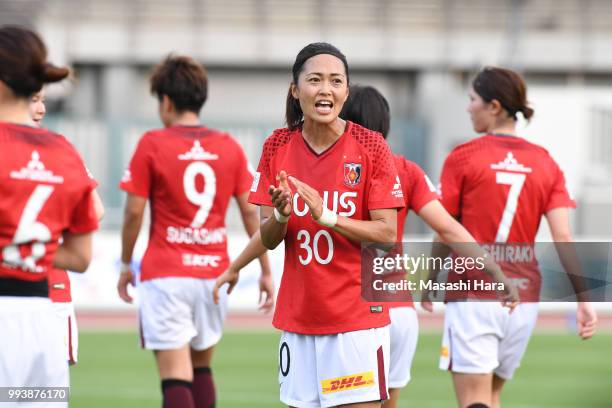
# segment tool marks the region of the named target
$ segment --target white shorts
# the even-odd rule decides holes
[[[220,340],[227,309],[227,295],[225,290],[219,291],[219,305],[214,305],[212,291],[216,279],[202,279],[182,277],[169,277],[149,280],[139,283],[138,288],[140,308],[139,312],[141,331],[141,344],[143,348],[154,350],[167,350],[178,349],[188,344],[195,350],[202,350],[207,349],[214,345]]]
[[[411,307],[392,307],[389,311],[391,321],[390,330],[390,363],[388,385],[389,388],[404,388],[410,380],[411,367],[417,344],[419,328],[417,314],[415,309]]]
[[[527,346],[529,339],[537,321],[538,303],[523,303],[518,305],[512,313],[498,302],[472,302],[452,302],[447,304],[440,362],[441,369],[459,373],[472,373],[477,374],[494,373],[499,377],[506,380],[511,379],[515,371],[519,366]]]
[[[63,350],[62,337],[63,333],[60,328],[59,320],[48,298],[30,297],[14,297],[0,296],[0,385],[6,387],[69,387],[69,369]],[[67,402],[28,402],[30,403],[0,404],[3,407],[32,407],[36,408],[51,407],[68,407]]]
[[[282,332],[279,349],[279,369],[280,401],[290,406],[300,408],[330,407],[354,403],[386,400],[388,396],[387,384],[389,361],[389,325],[381,328],[369,329],[331,335],[305,335],[288,332]]]
[[[64,348],[66,351],[67,361],[71,364],[76,364],[78,357],[78,329],[76,319],[74,306],[72,302],[53,302],[53,307],[60,319],[60,324],[64,333],[63,340]]]

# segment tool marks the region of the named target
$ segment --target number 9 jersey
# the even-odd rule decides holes
[[[238,143],[228,134],[204,127],[174,126],[146,133],[142,136],[119,187],[129,193],[149,199],[151,212],[151,225],[148,245],[142,261],[141,272],[141,281],[164,277],[187,277],[207,279],[218,277],[229,265],[225,221],[225,217],[230,198],[247,192],[253,179],[244,152]]]
[[[0,278],[9,278],[24,281],[41,281],[46,278],[62,233],[66,230],[75,234],[89,233],[97,229],[98,225],[91,196],[96,183],[89,177],[82,160],[72,145],[62,136],[46,130],[17,124],[0,123]]]

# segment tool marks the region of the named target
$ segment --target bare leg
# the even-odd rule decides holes
[[[501,378],[494,374],[493,376],[492,389],[492,401],[491,408],[501,408],[501,395],[502,389],[505,383],[505,380]]]
[[[457,398],[458,404],[460,408],[465,408],[474,403],[480,403],[491,406],[492,380],[493,373],[485,374],[475,374],[457,373],[453,372],[452,374],[455,391]]]
[[[389,394],[390,398],[388,400],[384,402],[384,408],[397,408],[400,394],[401,390],[401,388],[390,388],[389,390]]]
[[[189,350],[189,346],[185,345],[179,349],[167,350],[155,350],[154,352],[160,377],[162,380],[167,379],[177,379],[191,382],[193,378],[193,370]]]

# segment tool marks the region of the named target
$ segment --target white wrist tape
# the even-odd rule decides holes
[[[326,226],[330,228],[332,228],[336,225],[338,218],[338,217],[337,213],[330,210],[323,206],[322,213],[321,217],[319,219],[315,220],[318,224]]]
[[[291,216],[285,216],[280,213],[275,207],[273,211],[275,219],[278,223],[282,223],[283,224],[287,223],[290,217]]]
[[[121,262],[120,269],[120,273],[126,273],[131,271],[131,265],[132,264],[128,263]]]

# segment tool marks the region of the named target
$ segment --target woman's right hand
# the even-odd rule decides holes
[[[519,303],[519,296],[518,291],[515,285],[508,279],[503,280],[504,290],[498,290],[498,296],[502,302],[502,305],[509,308],[511,313],[516,307]]]
[[[292,212],[292,192],[289,186],[287,173],[285,171],[281,171],[277,177],[277,180],[279,183],[278,187],[270,186],[268,192],[270,194],[273,205],[280,214],[286,217],[290,216]]]

